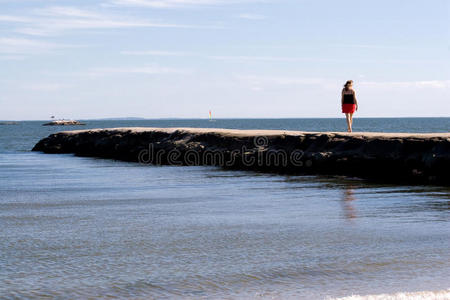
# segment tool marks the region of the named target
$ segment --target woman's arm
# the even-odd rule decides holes
[[[358,104],[357,100],[356,93],[354,90],[353,94],[354,92],[354,98],[356,106],[356,110],[358,110]]]
[[[344,90],[342,90],[341,95],[341,105],[343,105],[344,101]]]

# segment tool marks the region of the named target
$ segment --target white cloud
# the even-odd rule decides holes
[[[24,60],[26,57],[22,55],[0,55],[0,60],[7,61],[13,61]]]
[[[236,75],[236,78],[241,81],[255,84],[259,84],[266,85],[264,84],[287,85],[310,85],[323,84],[327,82],[325,79],[319,78],[312,78],[290,77],[283,77],[269,76],[247,75]]]
[[[68,45],[60,45],[31,39],[19,38],[0,38],[0,54],[6,54],[14,56],[19,55],[32,55],[36,54],[49,53],[56,49],[61,48],[72,47]]]
[[[386,45],[365,44],[333,44],[329,46],[335,47],[350,48],[360,48],[365,49],[363,48],[372,49],[402,49],[406,48],[406,46],[402,46]]]
[[[341,79],[321,78],[310,78],[296,77],[249,75],[235,75],[235,77],[238,81],[248,85],[252,90],[261,90],[265,87],[282,86],[315,85],[325,89],[334,89],[339,90],[341,86]],[[387,82],[365,81],[361,81],[357,83],[357,88],[374,88],[378,90],[395,89],[405,90],[418,89],[450,89],[450,80],[432,80],[428,81],[424,80],[422,81],[397,81]]]
[[[244,13],[237,16],[237,17],[242,19],[253,20],[262,20],[266,18],[264,15],[256,14],[246,13]]]
[[[161,28],[199,28],[201,27],[182,24],[155,22],[140,18],[118,15],[106,14],[74,7],[62,6],[49,7],[33,10],[31,15],[27,16],[3,15],[0,16],[0,22],[5,22],[17,24],[16,28],[13,28],[14,31],[23,34],[39,36],[54,35],[60,34],[66,31],[73,30],[106,29],[135,28],[148,28],[152,27]]]
[[[16,16],[4,15],[0,15],[0,22],[6,22],[25,23],[30,22],[30,19],[25,17]]]
[[[188,70],[173,68],[157,66],[146,66],[142,67],[116,67],[94,68],[87,73],[91,76],[99,76],[119,74],[144,74],[148,75],[167,74],[188,74],[192,72]]]
[[[22,86],[25,89],[42,92],[53,92],[58,91],[65,88],[70,87],[70,85],[55,83],[29,83],[31,84],[26,84]]]
[[[94,18],[98,19],[103,17],[102,15],[97,13],[86,10],[83,10],[76,7],[62,6],[52,6],[54,7],[49,7],[37,9],[35,11],[36,14],[45,16],[56,17],[71,17],[90,18]]]
[[[210,59],[225,61],[251,62],[257,61],[266,62],[311,62],[309,61],[316,62],[345,62],[349,61],[353,62],[354,60],[327,58],[299,57],[277,56],[208,56],[209,60]]]
[[[111,0],[110,3],[116,5],[139,6],[143,7],[160,8],[168,8],[185,7],[194,6],[217,5],[226,5],[243,3],[256,2],[268,2],[265,0]]]
[[[229,61],[249,62],[256,61],[279,62],[300,62],[304,61],[321,62],[334,62],[341,63],[345,62],[358,63],[380,63],[401,64],[424,63],[434,63],[441,62],[441,60],[413,60],[411,59],[407,60],[399,59],[389,60],[381,58],[379,59],[364,59],[342,58],[331,58],[309,57],[302,57],[262,56],[209,56],[208,58],[216,60]]]
[[[120,52],[122,55],[141,56],[191,56],[192,54],[185,52],[162,51],[122,51]]]
[[[249,75],[235,75],[235,79],[243,84],[248,86],[248,88],[254,91],[261,91],[267,88],[279,86],[317,86],[328,89],[330,88],[334,89],[338,88],[338,84],[332,80],[320,78],[289,77],[281,76],[271,76]]]
[[[260,56],[209,56],[208,58],[216,60],[231,61],[273,61],[286,62],[303,61],[307,61],[312,60],[308,58],[286,57],[282,57]]]
[[[428,81],[405,81],[389,82],[385,82],[363,81],[358,84],[366,87],[383,88],[424,88],[443,89],[450,88],[450,80],[430,80]]]

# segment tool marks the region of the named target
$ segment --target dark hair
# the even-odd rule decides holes
[[[353,80],[349,80],[345,83],[344,88],[344,89],[348,90],[348,87],[353,84]]]

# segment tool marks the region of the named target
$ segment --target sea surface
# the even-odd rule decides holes
[[[49,155],[29,151],[40,139],[58,131],[76,129],[144,126],[155,127],[206,127],[319,131],[345,131],[345,121],[341,119],[308,119],[228,120],[196,120],[87,121],[84,127],[43,127],[41,122],[20,122],[16,125],[0,125],[0,299],[36,298],[75,299],[95,298],[146,299],[333,299],[343,297],[350,299],[385,299],[381,294],[402,299],[450,299],[450,187],[371,184],[355,178],[320,176],[285,176],[242,171],[227,171],[214,167],[192,167],[152,166],[109,160],[76,157],[72,155]],[[354,131],[401,132],[450,132],[450,118],[407,118],[403,119],[355,119]]]

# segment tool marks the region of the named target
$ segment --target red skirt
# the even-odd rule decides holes
[[[356,110],[356,104],[342,104],[342,113],[351,113],[353,114]]]

